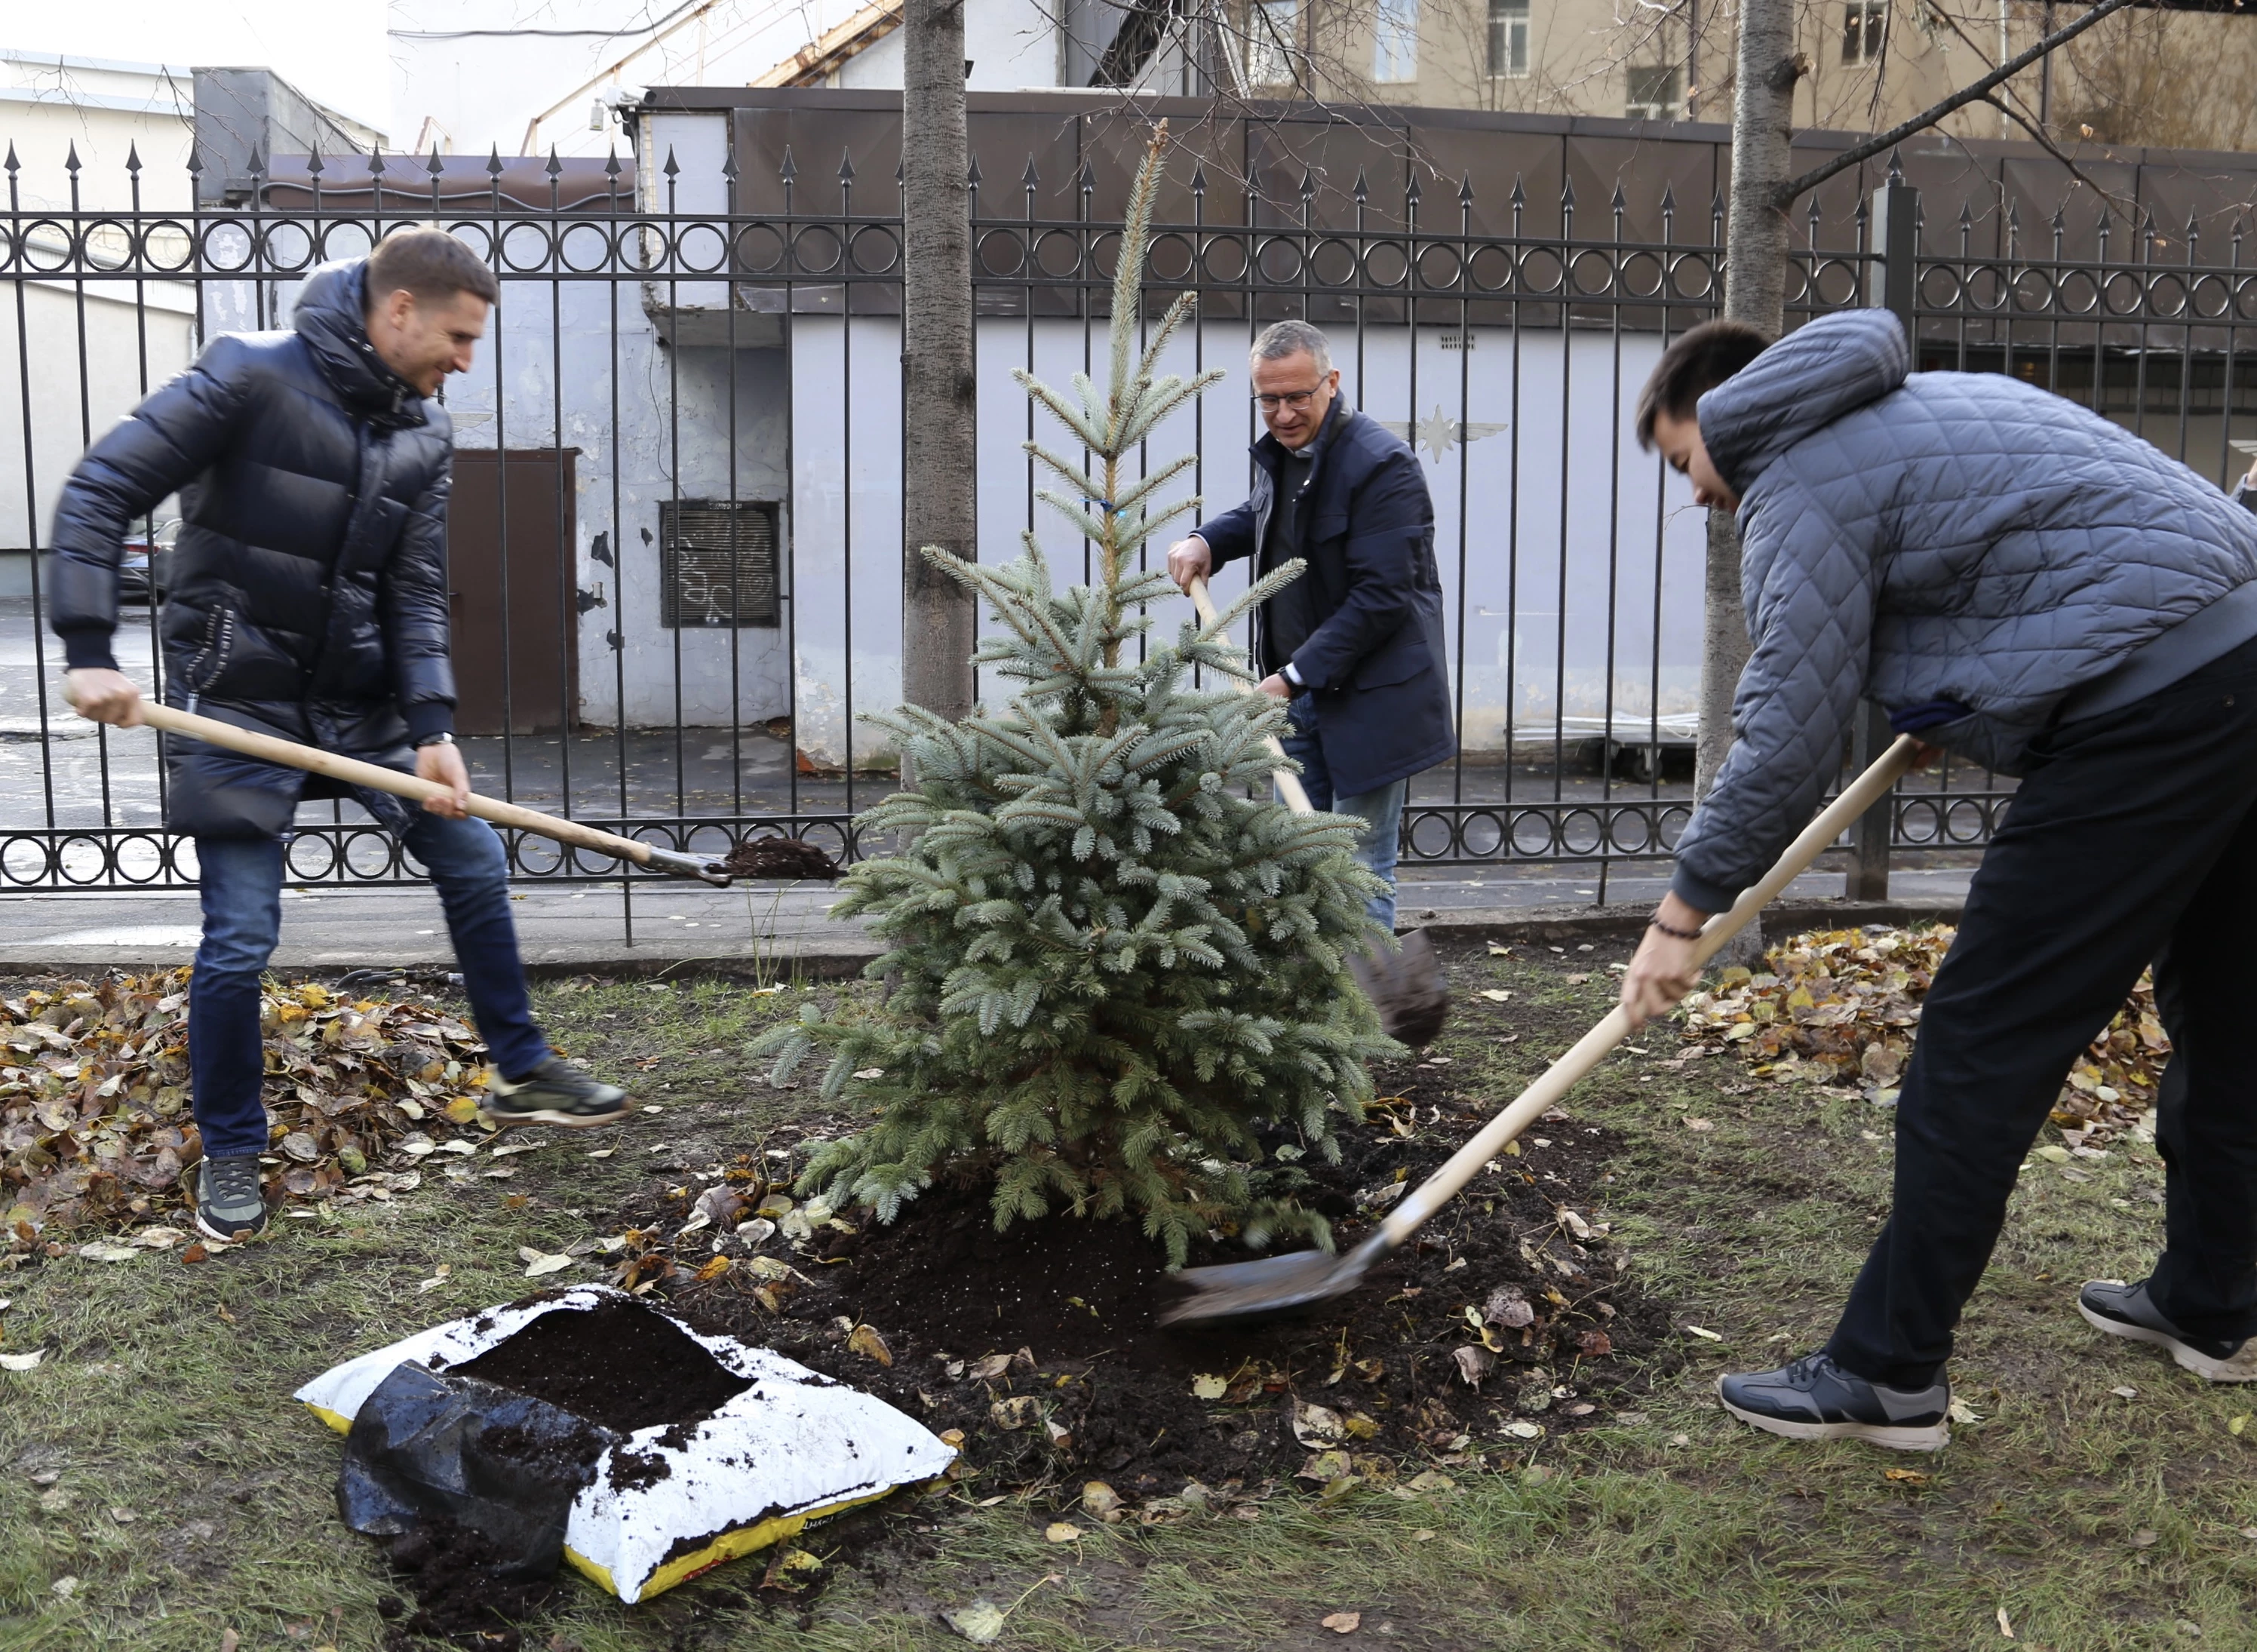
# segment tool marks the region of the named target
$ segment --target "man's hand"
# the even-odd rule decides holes
[[[141,694],[137,683],[119,671],[104,668],[81,668],[66,673],[66,695],[81,717],[117,727],[138,727],[143,723]]]
[[[2257,490],[2257,460],[2253,460],[2251,467],[2244,480],[2245,485]]]
[[[1192,535],[1172,545],[1168,554],[1167,572],[1170,578],[1188,594],[1193,578],[1206,579],[1211,575],[1212,559],[1210,548],[1201,537]]]
[[[1622,980],[1620,1003],[1635,1028],[1667,1013],[1698,983],[1693,960],[1695,942],[1649,928]],[[1665,897],[1656,918],[1673,928],[1696,932],[1708,917],[1672,893]]]
[[[1280,700],[1291,700],[1295,693],[1293,687],[1279,674],[1272,674],[1260,681],[1259,688],[1262,692]]]
[[[449,743],[440,743],[415,748],[415,772],[419,778],[450,787],[452,795],[428,797],[422,805],[425,810],[449,818],[466,818],[471,783],[459,748]]]

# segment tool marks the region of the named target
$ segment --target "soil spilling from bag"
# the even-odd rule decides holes
[[[1365,1481],[1526,1456],[1545,1436],[1610,1422],[1668,1367],[1666,1314],[1625,1281],[1596,1208],[1620,1141],[1614,1133],[1555,1112],[1355,1291],[1305,1317],[1246,1330],[1167,1331],[1155,1320],[1178,1295],[1159,1248],[1131,1224],[1058,1217],[995,1231],[986,1189],[932,1188],[887,1227],[852,1211],[854,1233],[819,1227],[782,1283],[756,1267],[735,1267],[700,1286],[676,1277],[670,1306],[698,1326],[759,1343],[884,1398],[937,1432],[958,1430],[983,1491],[1044,1481],[1069,1488],[1100,1479],[1131,1503],[1231,1494],[1298,1477],[1308,1486],[1353,1475]],[[1449,1062],[1405,1063],[1376,1075],[1390,1098],[1341,1138],[1341,1163],[1300,1158],[1301,1199],[1329,1216],[1343,1251],[1490,1115],[1496,1098],[1457,1091]],[[1242,1246],[1197,1246],[1193,1265],[1247,1260]],[[1291,1133],[1271,1133],[1265,1147],[1293,1147]]]
[[[388,1652],[406,1652],[429,1641],[506,1652],[518,1652],[525,1643],[518,1625],[541,1611],[563,1586],[562,1579],[507,1580],[496,1575],[503,1558],[485,1537],[443,1518],[433,1518],[418,1529],[386,1540],[386,1554],[394,1577],[416,1597],[412,1609],[395,1596],[380,1597],[377,1609],[387,1621],[384,1643]]]
[[[752,1381],[725,1368],[708,1351],[669,1320],[635,1302],[612,1300],[591,1310],[560,1310],[543,1315],[485,1353],[449,1370],[533,1396],[622,1435],[660,1424],[696,1423],[752,1385]]]

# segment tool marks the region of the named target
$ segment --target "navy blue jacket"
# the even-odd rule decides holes
[[[88,449],[65,487],[55,514],[53,624],[72,667],[115,667],[110,642],[117,621],[117,568],[128,526],[177,490],[183,516],[160,626],[167,702],[222,720],[393,768],[413,769],[412,738],[451,729],[455,694],[449,659],[444,534],[452,440],[447,413],[390,372],[368,340],[363,316],[363,260],[321,269],[303,288],[290,331],[223,336]],[[166,826],[179,834],[229,837],[270,836],[288,826],[301,795],[336,795],[309,776],[191,740],[167,739]],[[356,789],[350,794],[395,830],[410,818],[400,799]]]
[[[1336,797],[1355,796],[1447,761],[1454,751],[1442,596],[1433,551],[1433,511],[1426,480],[1412,448],[1371,420],[1337,400],[1298,517],[1306,579],[1316,582],[1318,624],[1291,661],[1318,706],[1317,733]],[[1267,433],[1251,448],[1256,465],[1252,494],[1243,505],[1198,526],[1215,565],[1256,555],[1266,533],[1283,448]]]

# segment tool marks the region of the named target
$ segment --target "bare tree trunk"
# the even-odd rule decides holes
[[[904,19],[903,185],[904,191],[903,369],[904,384],[902,689],[905,701],[955,721],[973,710],[977,611],[971,591],[936,568],[920,553],[928,545],[976,561],[975,422],[963,0],[907,0]]]
[[[1737,65],[1724,314],[1777,337],[1783,330],[1790,223],[1785,212],[1772,203],[1791,173],[1791,121],[1794,88],[1808,64],[1795,51],[1794,0],[1742,0]],[[1750,653],[1741,589],[1741,543],[1732,517],[1712,511],[1709,524],[1695,795],[1705,798],[1733,742],[1731,710],[1735,689]],[[1758,920],[1727,947],[1723,962],[1742,963],[1762,953]]]

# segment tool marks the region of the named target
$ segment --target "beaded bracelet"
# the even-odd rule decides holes
[[[1702,936],[1699,929],[1688,930],[1674,928],[1656,917],[1649,921],[1649,927],[1673,938],[1687,941],[1697,941]]]

